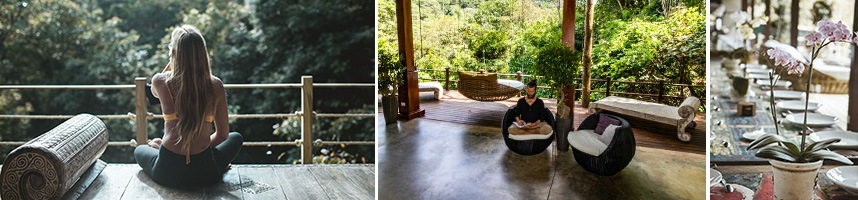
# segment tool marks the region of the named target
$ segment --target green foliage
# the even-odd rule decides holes
[[[205,37],[214,75],[229,83],[298,83],[302,75],[313,75],[314,82],[370,83],[375,81],[374,59],[374,2],[358,0],[330,1],[263,1],[246,3],[231,1],[167,0],[163,1],[100,0],[96,1],[38,1],[25,3],[2,1],[0,9],[0,85],[29,84],[132,84],[135,77],[150,77],[164,67],[168,60],[167,46],[171,29],[185,23],[197,26]],[[20,99],[3,89],[0,100],[3,113],[36,114],[125,114],[133,111],[134,93],[129,90],[20,90]],[[300,109],[300,89],[267,89],[226,89],[229,113],[290,113]],[[316,112],[341,113],[373,104],[375,96],[373,88],[315,88],[313,102]],[[63,120],[13,120],[0,121],[0,128],[11,131],[3,134],[3,139],[9,141],[27,141],[59,124]],[[280,123],[279,119],[232,119],[230,123],[230,130],[241,132],[248,141],[276,140],[280,137],[271,134],[272,124]],[[134,137],[134,123],[126,119],[104,120],[111,133],[110,141],[127,141]],[[235,162],[244,163],[279,162],[263,153],[267,150],[257,147],[244,147]],[[109,147],[103,158],[109,162],[134,162],[131,147]],[[374,138],[374,126],[354,126],[346,133],[362,138]],[[151,120],[148,125],[149,138],[162,137],[163,121]],[[373,148],[351,149],[352,154],[373,155]],[[276,153],[288,152],[295,147],[271,147]],[[152,104],[147,109],[153,113],[160,113],[160,105]],[[330,123],[334,121],[317,120],[318,123]],[[0,147],[8,153],[11,146]],[[322,128],[339,128],[326,124]],[[21,111],[12,108],[27,107]]]
[[[479,31],[478,35],[469,42],[469,48],[474,51],[474,57],[480,60],[487,61],[499,59],[503,58],[507,54],[508,45],[506,42],[509,37],[505,32],[500,31],[488,30]]]
[[[510,0],[493,0],[491,1],[485,1],[479,4],[478,9],[471,21],[492,30],[507,30],[513,22],[512,14],[519,9],[514,5],[514,1]]]
[[[490,72],[507,73],[539,74],[537,61],[539,52],[556,55],[569,55],[561,53],[558,1],[540,0],[474,0],[470,1],[422,0],[412,2],[414,20],[413,24],[416,66],[421,69],[442,69],[476,71],[483,69]],[[691,0],[667,2],[672,6],[670,17],[665,18],[662,0],[623,0],[619,1],[600,1],[596,6],[595,15],[592,78],[625,81],[641,81],[705,85],[705,20],[703,1]],[[396,37],[394,0],[379,1],[379,37]],[[582,51],[585,1],[579,0],[576,4],[575,52]],[[687,88],[676,86],[665,86],[666,95],[690,95],[701,97],[706,95],[704,87]],[[613,84],[611,91],[657,93],[658,88],[640,84]],[[420,78],[444,79],[444,73],[427,71],[419,73]],[[538,89],[539,96],[556,98],[557,92]],[[606,84],[602,82],[592,82],[591,90],[605,90]],[[668,98],[664,103],[678,105],[683,100]],[[597,100],[605,96],[601,93],[593,93],[590,100]],[[633,96],[648,101],[655,101],[655,97]],[[580,73],[576,69],[570,76],[580,79]],[[539,81],[540,85],[549,85],[551,81]],[[543,56],[545,62],[551,62],[548,56]],[[558,62],[566,58],[551,58]]]
[[[656,68],[665,78],[678,83],[688,84],[693,83],[692,77],[705,77],[706,73],[705,61],[706,55],[706,40],[704,36],[706,32],[705,17],[702,10],[695,8],[686,9],[682,8],[674,11],[670,17],[664,23],[667,30],[666,34],[661,38],[663,42],[656,51],[658,56],[655,58]]]
[[[313,126],[313,138],[328,141],[370,141],[374,140],[375,134],[349,134],[359,132],[368,129],[373,129],[375,125],[374,118],[321,118],[315,119]],[[342,164],[345,163],[370,163],[374,161],[374,145],[356,145],[352,146],[340,145],[331,145],[324,148],[318,147],[314,147],[314,163]],[[301,122],[300,117],[292,117],[283,120],[273,126],[274,129],[272,134],[285,141],[293,141],[301,138]],[[296,164],[300,163],[300,149],[295,148],[279,154],[276,159],[279,162],[284,162]],[[366,113],[371,112],[375,109],[369,105],[362,108],[350,110],[348,113]]]
[[[765,134],[751,143],[747,150],[757,150],[755,154],[756,157],[771,159],[794,163],[805,163],[814,162],[827,159],[839,162],[847,165],[851,165],[854,163],[844,156],[826,149],[831,145],[838,142],[841,140],[836,138],[821,141],[811,142],[803,149],[800,149],[799,145],[793,141],[779,135],[771,134]]]
[[[573,53],[569,47],[561,43],[559,27],[558,25],[541,33],[542,36],[531,42],[536,50],[535,56],[534,69],[537,75],[544,76],[547,84],[551,86],[555,93],[559,94],[561,89],[572,86],[575,78],[581,77],[581,62],[582,56],[579,50]]]
[[[379,37],[378,42],[378,56],[377,60],[378,82],[378,91],[383,95],[395,95],[398,86],[404,74],[405,66],[401,62],[396,46],[385,39]]]
[[[705,15],[698,7],[677,7],[669,18],[663,20],[659,17],[637,17],[630,20],[617,19],[598,24],[598,39],[594,44],[592,76],[596,78],[609,78],[622,81],[638,81],[675,83],[699,85],[705,85],[705,76],[706,72],[705,61]],[[667,87],[666,94],[682,96],[687,95],[701,97],[706,95],[704,87],[689,88]],[[611,90],[618,91],[634,91],[644,93],[658,93],[657,88],[644,85],[614,85]],[[681,99],[667,99],[667,104],[677,105],[681,103]],[[597,89],[605,88],[604,83],[596,83],[592,88]],[[595,100],[602,98],[601,94],[590,96]]]

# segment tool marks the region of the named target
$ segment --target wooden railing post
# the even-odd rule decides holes
[[[522,73],[521,71],[517,71],[516,76],[516,80],[520,82],[522,82]],[[520,97],[520,95],[521,97],[520,92],[515,96]]]
[[[605,97],[611,96],[611,92],[612,80],[610,76],[607,77],[607,78]]]
[[[302,143],[301,148],[301,152],[302,164],[313,164],[313,147],[312,127],[314,114],[313,111],[313,80],[312,76],[302,76],[302,101],[301,99],[302,107],[302,127],[301,125],[302,134],[301,139]]]
[[[136,141],[137,145],[147,145],[148,134],[147,129],[148,128],[147,123],[148,119],[147,118],[148,114],[147,107],[147,101],[145,90],[145,85],[148,78],[142,77],[136,77],[135,80],[135,104],[136,110],[135,114],[136,134]]]
[[[449,91],[450,83],[450,74],[449,67],[445,67],[445,85],[444,87],[445,91]]]
[[[479,73],[482,74],[483,74],[487,71],[484,69],[480,69]]]
[[[659,85],[658,92],[657,103],[661,104],[663,100],[664,92],[664,80],[659,80],[658,85]]]

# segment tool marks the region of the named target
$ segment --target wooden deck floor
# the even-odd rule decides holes
[[[375,165],[259,165],[235,164],[225,175],[223,182],[211,187],[192,190],[182,190],[163,187],[152,181],[141,169],[137,164],[107,164],[103,171],[82,194],[80,199],[288,199],[375,199]]]
[[[420,107],[426,111],[424,118],[428,119],[472,125],[499,127],[503,116],[509,106],[515,105],[518,98],[512,98],[504,101],[488,102],[481,102],[468,99],[456,91],[446,91],[441,100],[434,99],[431,92],[420,93],[421,102]],[[693,139],[688,143],[677,140],[675,126],[663,125],[646,121],[641,119],[627,118],[633,128],[638,146],[702,154],[706,152],[706,121],[705,113],[698,113],[695,119],[696,128],[690,131]],[[574,111],[574,128],[578,126],[590,113],[577,101]],[[545,104],[552,112],[556,112],[556,99],[543,99]]]

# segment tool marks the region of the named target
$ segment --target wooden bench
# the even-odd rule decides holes
[[[49,131],[22,145],[13,150],[4,161],[0,175],[2,187],[0,191],[0,199],[57,199],[64,195],[76,199],[89,183],[84,184],[83,189],[79,189],[82,181],[92,181],[90,174],[99,175],[105,163],[101,162],[102,166],[96,173],[92,173],[97,166],[93,165],[106,149],[108,142],[108,134],[104,123],[95,116],[87,114],[80,114],[68,120]]]
[[[434,92],[434,97],[439,100],[442,98],[444,91],[442,84],[438,82],[420,82],[422,83],[418,83],[419,92]]]
[[[687,97],[679,107],[675,107],[656,103],[614,96],[610,96],[601,100],[591,103],[589,109],[589,113],[595,113],[601,111],[607,111],[622,115],[640,118],[645,120],[657,122],[670,125],[677,126],[677,136],[679,140],[686,142],[691,141],[691,134],[686,132],[686,128],[694,128],[696,125],[693,120],[696,114],[696,111],[700,104],[699,98],[693,97]]]

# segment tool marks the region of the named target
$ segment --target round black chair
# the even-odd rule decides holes
[[[512,151],[518,154],[525,155],[535,155],[541,153],[546,150],[555,139],[555,134],[553,131],[547,139],[521,140],[516,140],[509,138],[509,133],[508,129],[512,124],[515,120],[515,116],[511,113],[516,106],[511,106],[507,111],[504,116],[502,126],[501,124],[502,134],[505,142],[508,148]],[[555,120],[552,113],[548,112],[543,118],[548,119],[544,121],[549,124],[552,128],[552,130],[555,130]]]
[[[609,117],[619,120],[621,124],[616,130],[615,134],[605,150],[599,156],[594,156],[572,147],[575,160],[583,168],[588,171],[603,176],[610,176],[619,172],[627,166],[634,156],[636,149],[636,144],[633,132],[628,123],[625,119],[613,115],[603,114]],[[589,116],[580,124],[577,130],[593,130],[598,126],[600,112]],[[569,134],[575,134],[574,132]]]

